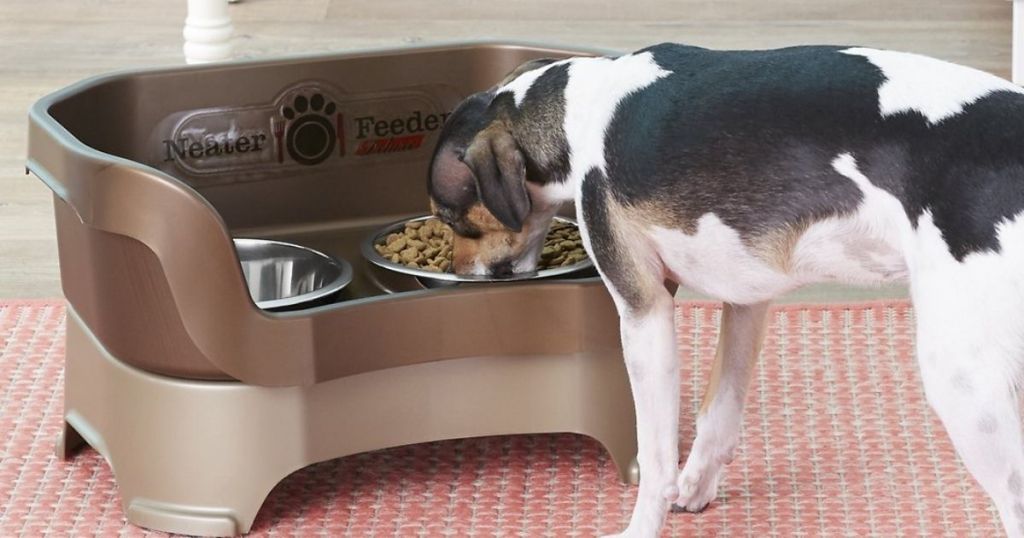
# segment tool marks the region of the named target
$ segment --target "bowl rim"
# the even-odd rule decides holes
[[[239,245],[271,244],[304,251],[322,259],[338,269],[338,276],[323,286],[312,291],[287,297],[258,301],[253,297],[248,285],[249,280],[245,279],[246,289],[250,298],[258,308],[266,310],[287,307],[292,307],[306,303],[310,303],[331,295],[345,288],[353,280],[353,269],[350,263],[345,260],[306,246],[284,241],[258,238],[242,237],[233,237],[233,242],[239,262],[240,269],[243,262],[242,258],[238,251]]]
[[[415,217],[403,219],[387,224],[365,238],[361,246],[361,251],[365,259],[375,265],[392,271],[421,278],[454,282],[508,282],[532,280],[566,275],[593,267],[593,263],[589,256],[584,260],[571,265],[539,270],[527,273],[517,273],[509,276],[499,277],[488,275],[460,275],[450,272],[434,272],[422,269],[414,268],[392,262],[383,257],[375,250],[374,246],[381,238],[402,228],[408,223],[425,221],[436,217],[432,215],[424,215]],[[577,221],[573,218],[561,216],[556,216],[552,219],[579,227]]]

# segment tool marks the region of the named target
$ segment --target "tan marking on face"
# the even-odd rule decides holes
[[[529,224],[525,222],[520,232],[515,232],[502,225],[483,205],[478,203],[471,207],[464,217],[465,221],[473,226],[481,233],[477,238],[466,237],[455,234],[453,240],[453,267],[456,274],[471,274],[477,267],[478,263],[486,269],[503,260],[514,260],[520,258],[524,253],[529,232]]]

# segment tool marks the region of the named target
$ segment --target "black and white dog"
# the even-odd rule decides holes
[[[637,412],[641,484],[626,536],[654,536],[670,506],[696,512],[713,500],[720,477],[737,443],[745,394],[764,331],[769,300],[806,283],[832,281],[867,284],[908,279],[916,309],[918,358],[928,400],[941,418],[966,466],[995,502],[1008,535],[1024,537],[1024,448],[1016,394],[1024,364],[1024,90],[993,75],[919,55],[866,48],[800,47],[766,51],[719,51],[666,43],[623,56],[531,61],[493,88],[466,99],[448,120],[432,164],[429,191],[435,213],[456,230],[454,269],[467,273],[501,273],[534,269],[549,220],[563,202],[574,201],[585,244],[619,310],[623,347]],[[664,284],[667,278],[725,302],[718,353],[697,425],[696,440],[681,472],[677,468],[679,386],[672,299]]]

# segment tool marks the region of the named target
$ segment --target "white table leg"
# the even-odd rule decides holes
[[[228,0],[188,0],[188,11],[183,34],[185,39],[184,54],[187,63],[203,63],[230,59],[232,50],[230,41],[233,31],[233,27],[228,12]]]
[[[1013,0],[1012,50],[1012,82],[1019,84],[1024,83],[1024,0]]]

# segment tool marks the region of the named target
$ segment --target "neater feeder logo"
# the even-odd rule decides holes
[[[354,118],[356,137],[359,142],[354,152],[355,155],[366,155],[414,150],[422,146],[427,132],[435,131],[443,125],[450,113],[434,114],[430,113],[426,114],[418,110],[407,116],[388,120],[371,115]]]
[[[267,133],[256,130],[246,133],[222,133],[218,135],[209,135],[199,138],[186,135],[180,136],[174,139],[166,139],[162,141],[165,153],[164,161],[182,160],[191,159],[195,160],[207,158],[262,151],[266,146],[268,139]]]
[[[336,112],[336,104],[320,93],[314,93],[309,99],[304,95],[296,95],[289,104],[282,107],[280,117],[272,118],[272,127],[277,146],[278,162],[283,162],[285,149],[290,158],[299,164],[314,165],[321,163],[334,153],[335,146],[340,147],[339,157],[344,156],[344,140],[338,140],[343,134],[343,115]]]
[[[324,83],[305,82],[285,90],[271,103],[263,105],[213,108],[183,112],[169,117],[164,124],[174,122],[171,134],[160,137],[159,160],[191,174],[201,175],[249,171],[269,171],[278,168],[337,166],[372,158],[397,159],[402,154],[410,154],[409,158],[421,158],[418,151],[429,149],[428,138],[439,130],[449,115],[430,94],[414,90],[367,95],[345,94]]]

